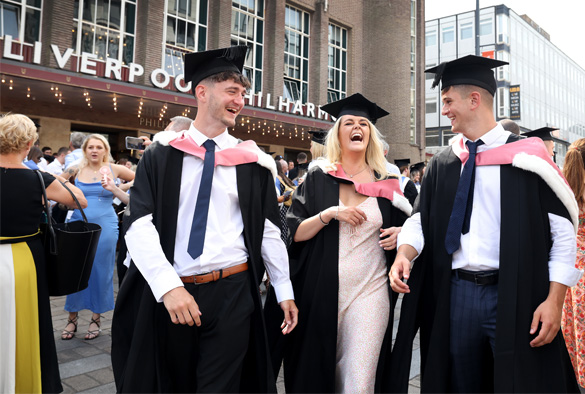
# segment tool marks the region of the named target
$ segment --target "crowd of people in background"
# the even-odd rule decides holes
[[[429,392],[532,391],[573,392],[585,387],[585,283],[585,138],[570,145],[561,171],[554,163],[554,129],[546,127],[521,134],[517,124],[510,121],[495,122],[492,102],[496,86],[492,69],[504,62],[469,56],[426,70],[436,75],[433,85],[441,84],[443,110],[457,135],[428,163],[408,158],[387,161],[390,146],[375,123],[389,113],[359,93],[321,107],[336,120],[330,130],[311,130],[310,157],[302,151],[294,159],[262,152],[252,141],[241,142],[227,133],[245,104],[243,97],[250,84],[241,71],[248,48],[242,46],[185,55],[185,79],[192,82],[198,106],[196,118],[174,117],[164,131],[144,140],[145,152],[138,164],[125,157],[114,163],[108,140],[99,134],[71,133],[69,147],[38,147],[36,125],[24,115],[10,114],[0,117],[0,273],[0,352],[10,361],[0,363],[0,389],[4,392],[61,392],[42,245],[38,232],[44,206],[37,171],[43,178],[55,221],[74,221],[82,218],[67,188],[77,197],[89,221],[103,228],[87,289],[66,296],[68,318],[60,339],[71,340],[77,333],[79,312],[88,309],[92,314],[84,338],[91,341],[101,334],[101,314],[115,308],[112,329],[112,363],[118,392],[275,392],[278,373],[284,367],[286,392],[407,392],[414,336],[421,330],[421,390]],[[400,293],[404,295],[395,345],[392,339],[395,306]],[[114,301],[113,277],[116,266],[121,288]],[[259,290],[265,272],[268,278],[265,304]]]

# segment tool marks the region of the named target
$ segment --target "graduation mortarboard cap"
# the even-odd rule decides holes
[[[242,71],[248,47],[243,45],[225,48],[185,54],[184,59],[185,79],[186,83],[191,82],[193,89],[204,79],[212,75],[227,71],[233,71],[239,73],[243,72]]]
[[[410,159],[396,159],[395,162],[396,166],[400,167],[407,166],[410,164]]]
[[[559,130],[556,128],[547,127],[544,127],[531,131],[523,133],[522,136],[529,137],[537,137],[543,140],[544,141],[551,141],[553,140],[553,136],[551,134],[552,131]]]
[[[325,145],[325,142],[328,131],[320,130],[310,130],[307,132],[311,134],[311,139],[313,142],[321,144],[321,145]]]
[[[432,86],[434,89],[441,81],[441,90],[456,85],[474,85],[486,89],[493,97],[497,87],[496,81],[492,69],[500,66],[507,65],[507,62],[497,60],[479,56],[470,55],[447,62],[443,62],[437,66],[425,70],[426,73],[434,73],[435,77]]]
[[[425,162],[420,162],[413,164],[411,167],[411,171],[414,170],[416,170],[421,171],[425,166]]]
[[[344,115],[348,115],[361,116],[366,118],[375,125],[376,120],[390,114],[388,112],[369,100],[359,93],[357,93],[348,97],[322,106],[321,109],[337,119]]]

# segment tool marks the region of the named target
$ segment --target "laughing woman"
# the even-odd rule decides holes
[[[385,387],[382,380],[384,365],[390,350],[392,327],[392,305],[387,273],[395,255],[396,233],[411,211],[410,205],[401,192],[397,178],[388,178],[385,165],[380,134],[373,123],[388,113],[358,93],[322,108],[338,119],[326,139],[327,160],[322,160],[310,170],[304,183],[297,189],[287,219],[293,243],[289,249],[291,272],[296,299],[303,317],[287,345],[284,364],[286,392],[329,392],[370,393]]]
[[[42,188],[38,173],[21,164],[38,136],[34,122],[24,115],[8,114],[0,118],[0,332],[0,393],[62,392],[54,339],[43,246],[39,234],[39,223],[44,208]],[[70,206],[75,206],[74,200],[62,184],[66,182],[64,178],[42,172],[48,199]],[[83,207],[87,207],[87,202],[81,191],[72,185],[68,185]]]

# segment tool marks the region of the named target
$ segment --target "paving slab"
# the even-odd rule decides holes
[[[112,383],[114,382],[114,377],[112,367],[107,367],[92,372],[88,372],[87,375],[88,375],[102,384],[102,385]]]
[[[111,366],[111,358],[109,354],[97,354],[99,355],[92,356],[78,360],[67,362],[59,365],[59,368],[62,380],[71,377],[100,369]]]
[[[110,383],[105,385],[100,386],[84,391],[80,392],[83,393],[116,393],[116,388],[114,383]]]
[[[74,392],[78,392],[99,386],[100,386],[100,383],[92,378],[85,374],[84,374],[62,379],[63,383],[65,383],[72,388]]]

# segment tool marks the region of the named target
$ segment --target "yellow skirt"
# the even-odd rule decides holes
[[[0,392],[7,393],[38,393],[42,392],[38,303],[36,270],[33,256],[26,242],[0,245],[0,317],[0,354],[3,361],[0,365]]]

